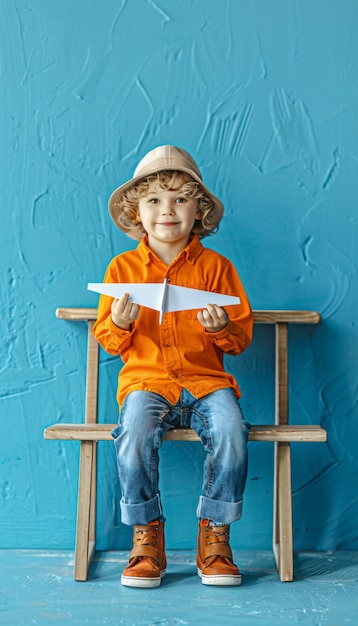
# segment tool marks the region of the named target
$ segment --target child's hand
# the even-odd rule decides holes
[[[128,330],[130,328],[130,324],[135,321],[139,317],[140,309],[139,305],[132,303],[127,292],[119,299],[115,299],[111,306],[111,314],[112,320],[116,326],[124,330]]]
[[[197,317],[199,321],[205,328],[208,332],[217,332],[223,329],[226,325],[229,319],[226,311],[222,308],[214,304],[209,304],[205,310],[198,312]]]

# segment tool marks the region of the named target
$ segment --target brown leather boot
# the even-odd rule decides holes
[[[208,585],[240,585],[242,578],[238,569],[234,563],[231,548],[229,542],[230,525],[216,526],[210,526],[210,520],[205,519],[201,519],[199,524],[198,547],[197,561],[198,573],[202,580],[202,583]]]
[[[162,577],[164,577],[166,569],[166,562],[164,532],[164,522],[160,522],[156,520],[146,525],[133,526],[133,548],[130,554],[128,566],[124,569],[121,579],[121,583],[126,586],[146,588],[152,588],[160,586]]]

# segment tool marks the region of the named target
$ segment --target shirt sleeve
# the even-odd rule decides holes
[[[122,355],[130,346],[133,332],[133,327],[128,330],[124,330],[116,326],[112,320],[111,315],[111,306],[114,298],[100,294],[97,319],[93,328],[93,332],[97,340],[106,352],[112,355]],[[105,273],[104,282],[111,282],[115,283],[119,282],[116,269],[112,262]]]
[[[241,281],[235,268],[229,260],[227,263],[214,290],[220,293],[225,293],[238,296],[241,302],[240,305],[228,306],[224,307],[229,316],[229,320],[226,326],[221,330],[217,332],[209,332],[205,330],[207,338],[225,353],[232,355],[237,355],[243,352],[251,343],[253,330],[253,316],[251,307],[247,296]],[[214,297],[212,302],[215,303]]]

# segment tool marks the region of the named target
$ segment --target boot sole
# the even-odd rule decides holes
[[[199,577],[201,578],[202,584],[206,585],[225,586],[237,586],[241,585],[242,579],[241,574],[237,576],[229,575],[214,575],[210,576],[203,574],[199,568],[198,568],[197,572]]]
[[[121,584],[125,586],[133,587],[138,588],[155,588],[160,586],[162,578],[165,576],[166,570],[163,570],[160,574],[160,578],[149,578],[130,576],[121,576]]]

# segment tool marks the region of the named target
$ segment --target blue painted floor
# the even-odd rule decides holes
[[[295,582],[280,583],[271,552],[234,551],[235,559],[243,574],[242,587],[210,587],[202,585],[196,574],[195,553],[191,551],[168,551],[168,565],[167,574],[159,588],[150,590],[132,589],[120,585],[120,574],[127,561],[128,552],[98,552],[91,568],[89,581],[82,583],[73,581],[73,552],[16,551],[4,550],[0,552],[0,623],[9,626],[38,624],[105,625],[143,626],[218,625],[236,624],[242,626],[284,626],[288,625],[343,626],[358,623],[358,552],[313,553],[307,551],[295,555]]]

